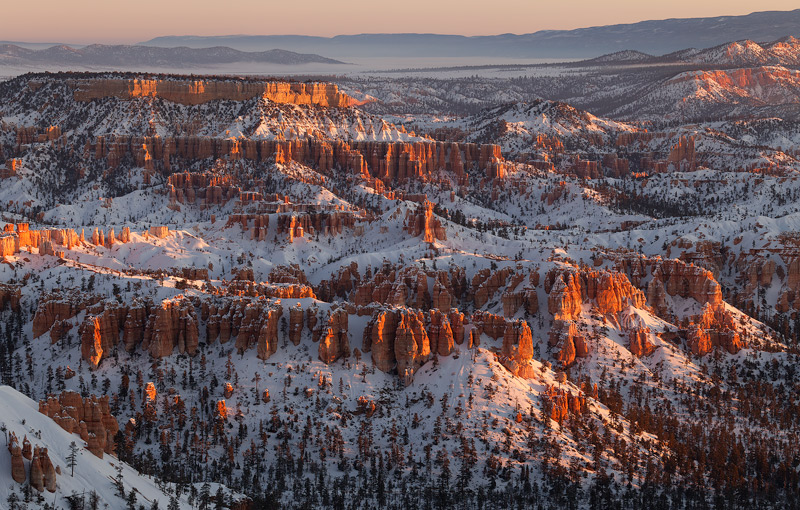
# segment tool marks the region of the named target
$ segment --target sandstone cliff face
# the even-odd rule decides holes
[[[409,210],[406,216],[406,228],[409,234],[415,237],[423,237],[425,242],[432,243],[438,240],[446,240],[446,232],[439,219],[434,216],[433,209],[434,204],[426,201],[420,210],[413,212]]]
[[[634,257],[625,257],[617,260],[617,266],[631,277],[633,282],[641,284],[649,269],[653,277],[647,284],[647,301],[656,315],[669,321],[675,321],[674,312],[669,308],[668,296],[677,296],[692,299],[703,305],[702,313],[696,316],[685,317],[680,321],[686,329],[685,334],[689,349],[695,356],[705,356],[715,347],[719,347],[734,355],[746,345],[746,340],[740,333],[738,324],[723,302],[721,288],[710,270],[676,259],[665,260]],[[654,349],[646,343],[642,343],[645,337],[633,327],[629,332],[632,351],[647,356]],[[764,274],[764,280],[772,279],[772,264],[761,264],[746,277],[758,280]],[[711,245],[699,243],[697,253],[708,253]],[[701,259],[716,260],[716,256],[705,256]]]
[[[575,395],[557,387],[548,386],[543,396],[545,407],[545,411],[550,418],[560,424],[572,414],[579,414],[585,411],[586,405],[586,397],[582,394]]]
[[[644,308],[646,300],[641,290],[634,288],[623,273],[619,273],[588,271],[581,274],[588,298],[594,300],[597,311],[605,315],[617,314],[629,305],[638,308]]]
[[[66,250],[70,250],[77,246],[87,244],[82,232],[80,236],[74,229],[54,229],[30,230],[28,223],[20,223],[15,225],[7,224],[4,230],[0,235],[0,257],[10,256],[19,253],[23,249],[28,251],[37,250],[39,255],[48,255],[65,258]],[[129,229],[126,227],[118,238],[114,233],[114,229],[109,229],[107,234],[95,227],[91,239],[91,244],[110,248],[117,242],[128,242],[130,238]]]
[[[234,180],[232,176],[209,173],[196,173],[184,172],[170,175],[166,186],[169,194],[170,203],[191,204],[206,207],[214,205],[223,205],[229,201],[238,198],[241,192],[239,187],[234,185]]]
[[[494,339],[498,339],[505,334],[506,322],[505,318],[487,312],[477,311],[472,314],[471,320],[475,326],[476,335],[479,337],[482,333]]]
[[[412,142],[358,141],[328,140],[317,137],[296,138],[289,140],[263,140],[198,137],[194,136],[160,137],[136,137],[128,135],[98,136],[93,142],[87,143],[85,150],[96,159],[105,158],[110,168],[117,168],[125,155],[131,154],[136,165],[154,170],[170,170],[175,159],[188,162],[211,158],[216,159],[226,157],[230,160],[274,161],[280,165],[294,161],[311,166],[324,175],[330,175],[335,168],[364,180],[381,192],[384,185],[413,181],[434,181],[440,171],[450,173],[462,184],[469,182],[464,167],[482,170],[489,178],[502,178],[505,172],[499,146],[427,141]],[[201,186],[197,180],[198,187],[184,178],[177,178],[167,187],[176,204],[182,198],[189,203],[193,194],[195,204],[206,205],[229,200],[235,196],[235,188],[228,184]],[[498,156],[487,157],[490,153]]]
[[[506,280],[514,271],[511,267],[507,267],[493,272],[487,269],[479,271],[473,278],[471,285],[474,296],[473,301],[476,307],[483,307],[498,291],[498,290],[506,285]],[[513,289],[519,282],[519,278],[515,285],[510,284],[509,287]]]
[[[574,320],[580,315],[582,301],[580,284],[578,278],[574,277],[573,273],[569,273],[565,276],[558,274],[551,288],[548,299],[548,309],[555,319],[565,321]]]
[[[37,458],[41,469],[43,486],[49,492],[54,493],[57,487],[56,478],[56,473],[52,461],[50,460],[47,448],[43,448],[35,447],[31,466],[35,465]]]
[[[363,334],[362,351],[372,353],[373,364],[380,370],[389,373],[396,368],[398,374],[406,384],[410,384],[417,369],[429,359],[432,353],[447,355],[451,354],[454,340],[448,317],[437,310],[433,310],[427,315],[422,311],[405,308],[379,309],[375,311]],[[429,332],[433,336],[433,340],[429,336]]]
[[[636,329],[628,332],[629,340],[629,346],[628,348],[631,353],[639,357],[645,357],[651,355],[655,350],[656,348],[648,339],[649,330],[645,329]]]
[[[68,83],[74,90],[74,98],[78,101],[87,101],[109,97],[115,97],[126,100],[141,97],[159,97],[172,102],[187,105],[196,105],[217,100],[243,101],[257,97],[263,97],[273,102],[303,105],[315,105],[329,107],[349,107],[359,102],[339,91],[337,85],[325,83],[298,83],[280,82],[203,80],[145,79],[72,80]]]
[[[197,350],[199,333],[195,309],[192,303],[187,299],[176,299],[163,301],[151,312],[144,335],[143,348],[149,351],[152,357],[159,358],[172,354],[176,346],[180,354],[187,353],[193,356]]]
[[[355,306],[366,306],[372,303],[395,306],[403,306],[424,309],[433,307],[445,311],[449,310],[450,304],[454,302],[454,294],[463,292],[451,281],[451,276],[455,277],[453,272],[435,271],[427,272],[415,266],[408,266],[398,269],[386,264],[372,275],[363,278],[342,280],[338,278],[331,282],[323,281],[319,292],[323,295],[337,295],[341,297],[349,296]],[[433,285],[429,285],[429,278],[433,279]]]
[[[691,298],[701,304],[719,305],[722,301],[721,286],[714,277],[712,272],[702,267],[676,259],[670,259],[635,257],[621,257],[616,260],[617,269],[627,274],[634,285],[641,287],[643,278],[650,272],[652,278],[647,285],[647,302],[656,311],[657,315],[669,319],[663,314],[669,314],[666,296],[679,296],[683,298]],[[713,266],[715,262],[706,262]]]
[[[731,313],[726,309],[724,304],[714,305],[709,303],[704,306],[701,314],[690,318],[687,336],[687,341],[692,353],[698,356],[703,356],[711,352],[713,347],[719,347],[731,354],[737,354],[746,344],[739,334],[737,322]]]
[[[21,446],[19,446],[19,441],[14,432],[11,431],[8,442],[8,449],[11,455],[11,476],[14,481],[20,484],[24,483],[26,480],[26,476]]]
[[[663,282],[668,295],[673,296],[690,297],[702,304],[709,303],[716,305],[722,303],[722,295],[720,285],[714,278],[711,272],[698,266],[688,265],[674,259],[664,261],[653,270],[653,278]]]
[[[131,304],[124,322],[123,331],[123,339],[124,347],[127,352],[131,352],[144,341],[147,320],[150,315],[150,311],[153,307],[152,302],[136,299]]]
[[[579,334],[576,323],[572,321],[555,320],[549,334],[549,344],[552,348],[558,345],[559,349],[555,356],[564,366],[568,366],[575,362],[576,357],[587,357],[589,354],[589,348],[585,338]]]
[[[398,318],[398,314],[392,310],[378,310],[365,329],[362,344],[362,351],[366,353],[372,352],[372,359],[375,366],[380,370],[387,373],[394,369],[396,361],[394,347]]]
[[[87,442],[87,448],[95,455],[102,459],[104,453],[113,454],[115,449],[114,437],[119,430],[117,420],[111,415],[108,396],[98,398],[94,396],[83,398],[76,392],[66,391],[57,396],[50,396],[45,400],[39,401],[39,412],[48,416],[66,431],[80,433],[82,439]]]
[[[87,307],[101,300],[98,296],[93,296],[86,298],[81,298],[73,294],[68,296],[59,292],[55,292],[42,296],[39,300],[38,306],[33,321],[33,337],[37,338],[48,332],[56,321],[64,321],[74,317]]]
[[[318,233],[324,235],[339,235],[346,229],[355,231],[357,222],[363,220],[360,216],[351,212],[306,212],[308,213],[277,215],[277,234],[285,235],[289,242],[293,242],[295,238],[299,238]]]
[[[431,353],[429,340],[424,327],[424,317],[422,312],[414,312],[408,309],[401,309],[399,313],[397,329],[395,333],[394,352],[396,358],[398,373],[407,385],[411,382],[415,372],[429,357]]]
[[[290,309],[289,330],[289,337],[294,345],[299,345],[301,339],[304,326],[304,313],[302,308],[298,303],[298,305]]]
[[[529,363],[533,356],[533,351],[532,334],[527,322],[521,320],[508,323],[504,331],[502,349],[502,362],[512,373],[519,376],[528,378],[533,376],[533,370]]]
[[[40,449],[37,445],[33,458],[31,460],[30,465],[29,482],[31,487],[39,492],[44,492],[44,474],[41,461]]]
[[[320,299],[324,301],[332,301],[335,297],[346,298],[351,291],[356,287],[361,280],[361,276],[359,272],[358,264],[354,262],[349,265],[341,268],[331,276],[331,280],[323,280],[315,290]],[[309,329],[313,329],[309,325]]]
[[[562,271],[555,269],[546,275],[545,290],[551,285],[548,300],[548,309],[557,321],[576,320],[580,313],[584,302],[592,304],[596,311],[604,315],[615,315],[628,306],[640,308],[647,302],[644,293],[632,285],[624,274],[616,272],[600,271],[586,269],[580,270],[568,270]]]
[[[448,318],[454,342],[460,346],[465,341],[465,327],[466,323],[465,314],[461,313],[458,309],[452,308],[448,313]]]
[[[271,308],[264,313],[262,325],[259,330],[257,345],[257,358],[265,360],[277,351],[278,343],[278,323],[282,314],[283,309],[279,307],[277,308]]]
[[[441,310],[446,310],[450,309],[454,299],[447,287],[438,279],[437,279],[434,284],[431,295],[431,307]]]
[[[81,340],[81,355],[91,366],[96,367],[100,362],[104,354],[110,353],[117,345],[119,338],[119,330],[128,314],[127,308],[109,302],[101,303],[90,308],[84,321],[79,328],[79,333]]]
[[[327,364],[332,363],[341,357],[346,357],[350,355],[350,351],[348,327],[348,314],[346,310],[339,308],[331,311],[328,321],[328,325],[320,339],[318,353],[320,360]]]
[[[431,352],[443,356],[449,356],[453,350],[454,342],[453,331],[448,316],[437,309],[432,309],[429,313],[429,317],[426,330],[428,335]],[[462,327],[462,340],[463,338],[463,325]]]
[[[19,306],[21,295],[21,288],[18,286],[7,284],[0,284],[0,310],[4,309],[8,306],[13,311],[19,311]]]

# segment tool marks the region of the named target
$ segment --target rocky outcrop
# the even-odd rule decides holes
[[[44,474],[42,466],[39,447],[37,446],[33,457],[30,463],[29,483],[31,487],[39,492],[43,492],[45,488],[44,479]]]
[[[348,292],[340,282],[337,289],[328,290],[323,288],[322,292],[329,294],[337,291],[337,295],[346,296],[350,295],[354,306],[366,306],[372,303],[395,306],[405,306],[423,309],[429,309],[432,305],[432,297],[429,288],[429,274],[415,266],[407,266],[398,270],[391,266],[387,265],[378,270],[370,279],[366,276],[359,281],[348,281],[344,282],[355,292]],[[439,292],[437,296],[440,305],[447,301],[441,294],[443,291],[450,294],[446,286],[441,284],[441,274],[431,273],[437,276],[433,287],[439,282]],[[324,286],[331,285],[327,282],[323,282]]]
[[[183,172],[170,175],[166,186],[169,194],[170,204],[190,204],[205,207],[216,205],[225,205],[228,201],[239,198],[241,192],[239,187],[234,184],[233,176],[216,174],[208,172],[200,173]]]
[[[667,293],[663,281],[659,278],[654,277],[648,284],[647,289],[647,301],[658,317],[667,318],[669,308],[667,302]]]
[[[352,262],[350,265],[341,267],[339,270],[332,274],[330,280],[323,280],[315,290],[320,299],[324,301],[332,301],[335,297],[346,298],[351,291],[358,285],[361,279],[357,262]]]
[[[20,484],[24,483],[26,480],[26,476],[22,451],[17,437],[13,431],[9,433],[8,444],[8,449],[11,455],[11,476],[14,481]]]
[[[431,294],[431,307],[441,310],[449,310],[453,302],[453,297],[447,287],[437,279],[434,284]]]
[[[81,354],[83,359],[93,367],[97,367],[105,353],[110,353],[118,344],[120,328],[128,314],[127,308],[108,302],[102,302],[88,309],[87,315],[79,329],[81,341]]]
[[[549,335],[549,345],[552,347],[560,347],[555,356],[564,366],[568,366],[575,362],[576,357],[586,358],[590,354],[589,347],[585,338],[579,334],[577,326],[574,321],[567,321],[555,320]]]
[[[708,331],[694,324],[688,331],[687,340],[690,349],[693,354],[701,357],[711,352],[713,346]]]
[[[235,337],[237,351],[243,353],[255,346],[259,359],[267,359],[277,351],[279,322],[283,312],[282,307],[271,305],[261,300],[235,298],[231,299],[220,299],[203,302],[201,308],[201,318],[206,321],[206,332],[207,342],[212,343],[218,340],[222,343],[226,343]]]
[[[18,252],[17,247],[17,236],[5,234],[0,236],[0,257],[10,257]]]
[[[449,356],[453,350],[454,342],[454,336],[448,316],[444,313],[437,309],[432,309],[429,313],[428,323],[426,329],[429,340],[431,352],[443,356]],[[463,324],[460,329],[463,341]]]
[[[177,346],[179,353],[195,354],[198,346],[199,332],[195,310],[193,304],[187,299],[176,298],[176,299],[162,301],[151,313],[144,335],[143,348],[151,353],[151,357],[158,358],[171,355]]]
[[[668,156],[667,161],[675,166],[678,171],[693,171],[696,169],[695,138],[692,136],[681,136],[676,144],[672,147]]]
[[[640,290],[633,287],[624,274],[604,271],[584,271],[581,275],[588,298],[594,301],[596,309],[599,313],[606,315],[617,314],[629,305],[638,308],[645,307],[646,298]]]
[[[670,309],[671,303],[670,296],[693,299],[702,305],[709,304],[716,307],[722,304],[722,289],[711,271],[702,267],[676,259],[647,258],[640,255],[614,255],[616,269],[626,274],[634,285],[646,288],[647,303],[658,316],[670,322],[675,320],[674,311]],[[716,267],[718,256],[702,256],[702,260],[712,260],[708,264]],[[706,247],[711,247],[709,243],[696,243],[701,253],[707,252]],[[652,276],[650,280],[645,280],[649,272]],[[756,272],[754,277],[758,278],[760,273]]]
[[[713,347],[722,348],[730,354],[736,354],[746,345],[739,332],[738,323],[731,312],[722,304],[713,305],[708,303],[704,306],[701,314],[690,318],[690,323],[687,335],[687,342],[692,353],[701,357],[711,352]]]
[[[564,270],[554,269],[546,276],[546,287],[552,282],[549,293],[548,302],[548,309],[556,320],[576,320],[580,313],[584,302],[592,304],[597,312],[606,315],[615,315],[628,306],[642,308],[647,300],[642,292],[631,284],[625,274],[617,272],[599,271],[589,269],[575,270]]]
[[[119,430],[117,420],[111,415],[108,396],[98,398],[94,396],[83,398],[76,392],[66,391],[57,396],[51,396],[39,402],[39,412],[48,416],[69,433],[79,433],[82,439],[87,442],[87,448],[95,455],[102,458],[104,453],[114,454],[115,448],[114,437]]]
[[[555,319],[565,321],[577,319],[582,309],[582,301],[580,284],[579,280],[573,273],[569,272],[564,277],[560,274],[557,276],[550,290],[548,300],[548,309]]]
[[[652,344],[648,338],[650,331],[645,328],[640,329],[635,329],[628,332],[629,342],[629,346],[628,348],[631,353],[638,357],[646,357],[651,355],[656,349],[655,345]]]
[[[475,330],[478,337],[482,334],[485,334],[494,339],[498,339],[504,336],[506,327],[506,321],[503,317],[479,310],[472,314],[471,320],[475,326]]]
[[[350,355],[350,351],[348,327],[348,314],[346,310],[338,308],[331,311],[328,320],[327,326],[319,341],[318,351],[319,359],[328,365],[341,357],[346,357]]]
[[[509,371],[518,376],[528,378],[533,376],[533,370],[529,363],[533,356],[533,349],[532,334],[529,326],[526,321],[518,320],[520,321],[510,322],[506,325],[503,337],[502,352],[502,360],[503,364]]]
[[[32,466],[38,456],[42,474],[44,489],[52,493],[56,492],[57,485],[55,468],[49,456],[47,448],[40,448],[36,447],[34,451]]]
[[[452,330],[448,333],[449,319],[438,310],[432,311],[427,320],[422,311],[405,308],[381,309],[375,311],[363,334],[362,351],[372,353],[373,364],[381,371],[389,373],[395,369],[406,384],[410,384],[417,369],[429,359],[432,352],[432,342],[428,335],[428,330],[435,335],[435,351],[441,355],[450,354],[453,345]]]
[[[721,288],[711,272],[698,266],[690,265],[674,260],[665,260],[653,270],[653,278],[663,282],[668,295],[673,296],[677,295],[684,298],[689,297],[701,303],[720,304],[722,300]]]
[[[481,307],[487,303],[497,293],[499,289],[505,286],[508,278],[514,271],[511,267],[508,267],[492,272],[486,268],[478,272],[473,278],[471,287],[474,293],[473,301],[476,307]],[[523,275],[519,274],[515,276],[516,281],[509,284],[509,289],[514,289],[522,279]]]
[[[452,308],[448,313],[448,319],[454,342],[460,346],[464,341],[465,331],[465,315],[455,308]]]
[[[82,102],[111,97],[127,100],[142,97],[157,97],[168,101],[186,105],[196,105],[218,100],[242,101],[258,97],[263,97],[273,102],[300,105],[315,105],[327,107],[349,107],[359,102],[339,91],[337,85],[326,83],[307,83],[271,82],[252,80],[203,80],[143,78],[138,79],[105,79],[69,80],[68,85],[73,88],[75,100]]]
[[[289,328],[289,338],[294,345],[299,345],[301,339],[304,326],[304,313],[302,308],[299,303],[290,309]]]
[[[548,386],[542,396],[543,400],[545,414],[551,419],[560,424],[572,414],[579,414],[585,411],[586,407],[586,397],[582,394],[575,395],[562,389],[552,386]]]
[[[496,145],[428,141],[406,142],[328,140],[319,137],[299,137],[288,140],[273,139],[265,140],[187,136],[167,137],[118,135],[98,136],[85,147],[87,153],[98,159],[104,158],[112,169],[118,167],[124,155],[132,155],[135,165],[153,170],[169,170],[175,161],[193,161],[226,157],[230,160],[271,161],[282,165],[294,161],[313,167],[326,176],[336,168],[347,174],[364,179],[374,188],[381,192],[385,184],[412,181],[430,181],[436,179],[439,172],[451,173],[462,185],[469,182],[464,168],[474,168],[481,171],[490,179],[503,178],[505,174],[505,164],[500,155],[500,147]],[[225,201],[225,191],[221,190],[218,195],[213,191],[211,201]],[[168,186],[170,192],[175,188],[174,203],[178,203],[178,187]],[[201,205],[209,205],[209,198],[207,194]]]
[[[446,232],[439,219],[434,215],[433,210],[434,204],[426,200],[419,209],[415,211],[408,210],[406,216],[406,229],[409,234],[415,237],[423,237],[425,242],[432,243],[438,240],[446,240]]]
[[[169,228],[166,226],[151,226],[148,231],[149,235],[161,239],[168,237],[170,234]]]
[[[415,312],[409,309],[400,309],[394,343],[394,352],[396,360],[398,373],[406,385],[410,384],[416,371],[429,357],[431,353],[429,340],[424,327],[424,317],[422,312]]]
[[[137,346],[143,343],[145,336],[145,332],[150,311],[153,307],[151,302],[138,299],[135,299],[131,304],[124,322],[123,329],[123,341],[124,347],[127,352],[133,352]]]
[[[398,313],[392,310],[380,310],[375,313],[365,329],[362,342],[362,351],[365,353],[371,352],[373,363],[378,369],[384,372],[389,373],[395,368],[396,358],[394,350],[394,346],[398,320]]]
[[[18,286],[7,284],[0,284],[0,311],[8,307],[13,311],[17,312],[19,309],[21,294],[21,288]]]
[[[257,357],[262,360],[266,360],[277,351],[278,343],[278,323],[283,311],[281,307],[270,308],[263,314],[261,326],[258,333],[257,348]]]
[[[66,250],[71,250],[77,246],[89,246],[81,232],[80,236],[74,229],[54,229],[30,230],[28,223],[18,223],[14,231],[14,225],[8,223],[4,231],[0,236],[0,257],[9,256],[20,253],[23,249],[35,254],[37,249],[40,256],[49,255],[66,258]],[[91,238],[91,244],[111,248],[115,242],[128,242],[130,238],[128,227],[122,230],[128,234],[116,238],[113,227],[106,234],[101,230],[95,228]]]
[[[74,317],[88,306],[97,302],[101,299],[95,296],[87,298],[82,298],[80,293],[72,293],[68,295],[66,293],[54,292],[55,293],[45,295],[40,298],[36,312],[33,319],[33,337],[37,338],[48,332],[56,321],[64,321]]]

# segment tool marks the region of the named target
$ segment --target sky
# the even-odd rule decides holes
[[[387,2],[380,0],[237,0],[233,3],[214,0],[139,0],[131,3],[112,0],[37,0],[34,8],[25,2],[6,2],[0,21],[0,40],[29,42],[98,43],[134,43],[165,35],[229,35],[233,34],[274,35],[292,34],[330,36],[342,34],[411,32],[470,35],[491,35],[505,33],[529,33],[546,29],[569,29],[655,19],[738,15],[767,10],[791,10],[799,7],[797,0],[764,0],[757,2],[737,0],[673,0],[666,2],[631,0],[409,0]]]

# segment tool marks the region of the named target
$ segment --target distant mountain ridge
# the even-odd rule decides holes
[[[195,65],[219,64],[244,62],[282,64],[289,65],[311,63],[343,64],[339,61],[314,54],[304,54],[278,49],[256,52],[246,52],[222,46],[202,48],[173,47],[167,48],[148,46],[118,45],[107,45],[95,44],[79,48],[64,45],[60,45],[38,50],[30,49],[11,44],[0,44],[0,63],[21,63],[97,65],[124,66],[137,65],[184,67]]]
[[[584,61],[574,63],[574,65],[596,64],[605,65],[617,65],[621,64],[632,65],[659,63],[708,65],[722,67],[777,66],[800,66],[800,40],[792,36],[788,36],[775,41],[758,43],[748,39],[729,42],[709,48],[700,49],[696,48],[687,48],[661,56],[650,55],[636,50],[625,50],[604,55]]]
[[[702,64],[730,64],[740,66],[763,65],[772,65],[795,66],[800,65],[800,39],[790,36],[773,42],[759,44],[751,40],[737,41],[702,50],[691,49],[677,52],[663,57],[665,59],[673,58],[681,61]]]
[[[293,35],[170,36],[158,37],[139,45],[168,47],[183,46],[196,48],[223,45],[245,51],[255,51],[278,46],[292,51],[312,53],[322,52],[334,58],[388,56],[399,57],[412,57],[422,55],[433,57],[495,56],[509,58],[585,58],[632,49],[651,54],[661,55],[681,50],[687,47],[708,48],[725,43],[734,38],[761,41],[772,41],[788,36],[800,36],[800,9],[789,11],[774,11],[758,12],[742,16],[727,16],[704,18],[653,20],[636,23],[593,27],[570,30],[547,30],[523,35],[509,34],[470,37],[457,35],[423,34],[365,34],[324,37]]]

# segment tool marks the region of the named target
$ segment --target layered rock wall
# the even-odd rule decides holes
[[[244,101],[257,97],[263,97],[273,102],[303,105],[315,105],[327,107],[347,107],[359,104],[355,99],[339,91],[337,85],[326,83],[301,83],[248,81],[153,79],[95,79],[91,80],[71,80],[67,83],[73,88],[75,100],[83,102],[110,97],[126,100],[143,97],[157,97],[168,101],[186,105],[197,105],[216,100]]]

